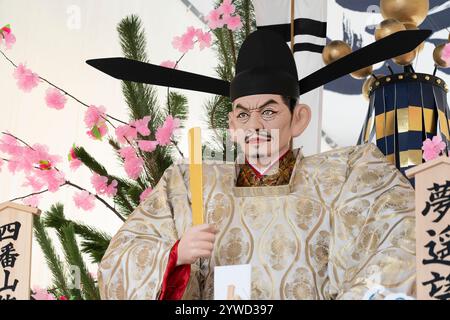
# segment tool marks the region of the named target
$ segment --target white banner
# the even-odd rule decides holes
[[[294,53],[299,79],[303,78],[324,66],[322,59],[321,53],[326,43],[327,0],[294,0]],[[259,29],[269,29],[277,32],[281,34],[289,45],[291,37],[291,0],[252,0],[255,11],[257,25]],[[323,88],[319,88],[300,97],[301,102],[309,105],[312,110],[312,119],[310,124],[306,131],[298,138],[294,140],[294,147],[299,147],[303,146],[303,152],[307,155],[314,154],[320,152],[321,137],[322,105]]]

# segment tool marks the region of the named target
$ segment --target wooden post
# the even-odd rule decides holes
[[[450,292],[448,291],[450,284],[450,164],[450,159],[445,156],[436,159],[417,166],[407,171],[406,174],[409,178],[415,177],[416,236],[417,282],[417,299],[422,300],[434,300],[439,299],[446,300],[450,300]]]
[[[31,260],[33,225],[33,217],[40,214],[40,210],[35,208],[10,202],[0,203],[0,300],[10,300],[14,299],[21,300],[30,300]]]

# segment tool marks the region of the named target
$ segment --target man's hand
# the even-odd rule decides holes
[[[207,258],[211,257],[212,251],[214,247],[215,236],[218,231],[212,224],[202,224],[189,228],[186,232],[182,237],[178,245],[178,253],[177,266],[185,264],[191,264],[195,263],[198,258]]]

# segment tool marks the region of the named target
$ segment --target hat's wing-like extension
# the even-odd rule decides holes
[[[86,63],[99,70],[117,79],[122,80],[170,87],[197,91],[225,96],[229,96],[230,83],[226,81],[218,79],[170,68],[160,66],[129,59],[118,57],[116,58],[106,58],[87,60]]]
[[[408,30],[397,32],[360,49],[322,68],[299,81],[300,93],[304,94],[334,80],[363,68],[392,58],[412,51],[432,34],[432,30]]]

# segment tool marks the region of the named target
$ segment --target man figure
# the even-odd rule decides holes
[[[230,134],[243,150],[245,162],[237,165],[222,163],[203,165],[203,194],[206,224],[192,227],[189,184],[189,166],[185,164],[173,165],[168,169],[151,194],[133,213],[114,237],[99,267],[99,285],[102,299],[213,299],[214,266],[252,264],[252,299],[361,299],[370,287],[376,284],[386,287],[392,293],[413,294],[415,277],[414,193],[410,184],[373,144],[345,148],[307,157],[299,150],[292,150],[292,139],[302,134],[310,121],[311,111],[308,106],[299,103],[300,92],[294,59],[286,43],[272,32],[256,31],[249,36],[241,47],[230,91],[233,108],[229,115]]]

